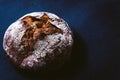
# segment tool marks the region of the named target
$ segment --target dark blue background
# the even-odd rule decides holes
[[[99,0],[95,1],[79,0],[0,0],[0,52],[0,80],[29,80],[31,79],[25,76],[24,76],[20,73],[10,64],[5,55],[2,48],[3,36],[5,31],[11,23],[25,14],[32,12],[39,11],[46,11],[54,13],[62,18],[66,21],[67,21],[72,30],[75,32],[75,47],[71,61],[71,63],[69,67],[62,69],[67,71],[65,72],[60,72],[63,74],[56,75],[55,74],[56,78],[50,77],[52,78],[45,78],[46,80],[51,79],[53,80],[57,78],[57,80],[109,80],[120,80],[120,1],[114,0]],[[39,77],[35,79],[38,80],[44,80],[40,77]]]

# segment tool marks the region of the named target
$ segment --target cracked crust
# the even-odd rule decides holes
[[[19,67],[23,69],[39,69],[51,67],[53,68],[63,64],[68,59],[70,55],[71,49],[73,42],[72,33],[70,29],[65,21],[61,19],[57,16],[51,13],[43,12],[32,12],[34,13],[27,14],[9,26],[5,33],[3,43],[3,47],[6,53],[12,61],[14,63],[18,65],[18,67]]]

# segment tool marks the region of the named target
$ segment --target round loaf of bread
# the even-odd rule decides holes
[[[9,26],[4,35],[3,42],[3,47],[5,51],[6,54],[13,63],[18,67],[22,69],[31,70],[47,70],[56,68],[63,65],[68,59],[69,59],[73,43],[72,31],[71,30],[68,25],[65,21],[54,14],[46,12],[33,12],[28,14],[27,14],[17,20]]]

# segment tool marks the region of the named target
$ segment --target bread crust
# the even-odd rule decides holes
[[[54,14],[46,12],[34,12],[25,15],[10,25],[6,31],[4,36],[3,43],[3,47],[6,53],[6,54],[12,62],[22,69],[39,69],[48,68],[48,66],[55,67],[55,66],[64,64],[66,60],[70,57],[71,50],[73,43],[72,31],[71,30],[68,25],[65,21]]]

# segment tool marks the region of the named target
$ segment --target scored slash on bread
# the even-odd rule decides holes
[[[47,35],[49,35],[55,33],[63,33],[61,29],[58,28],[54,25],[50,23],[51,19],[48,17],[46,13],[44,13],[42,17],[40,18],[42,19],[38,19],[32,16],[27,16],[22,19],[23,24],[24,22],[24,27],[29,27],[26,31],[22,38],[22,40],[21,45],[22,45],[26,48],[31,50],[31,48],[34,44],[38,38],[41,39],[42,39]]]

